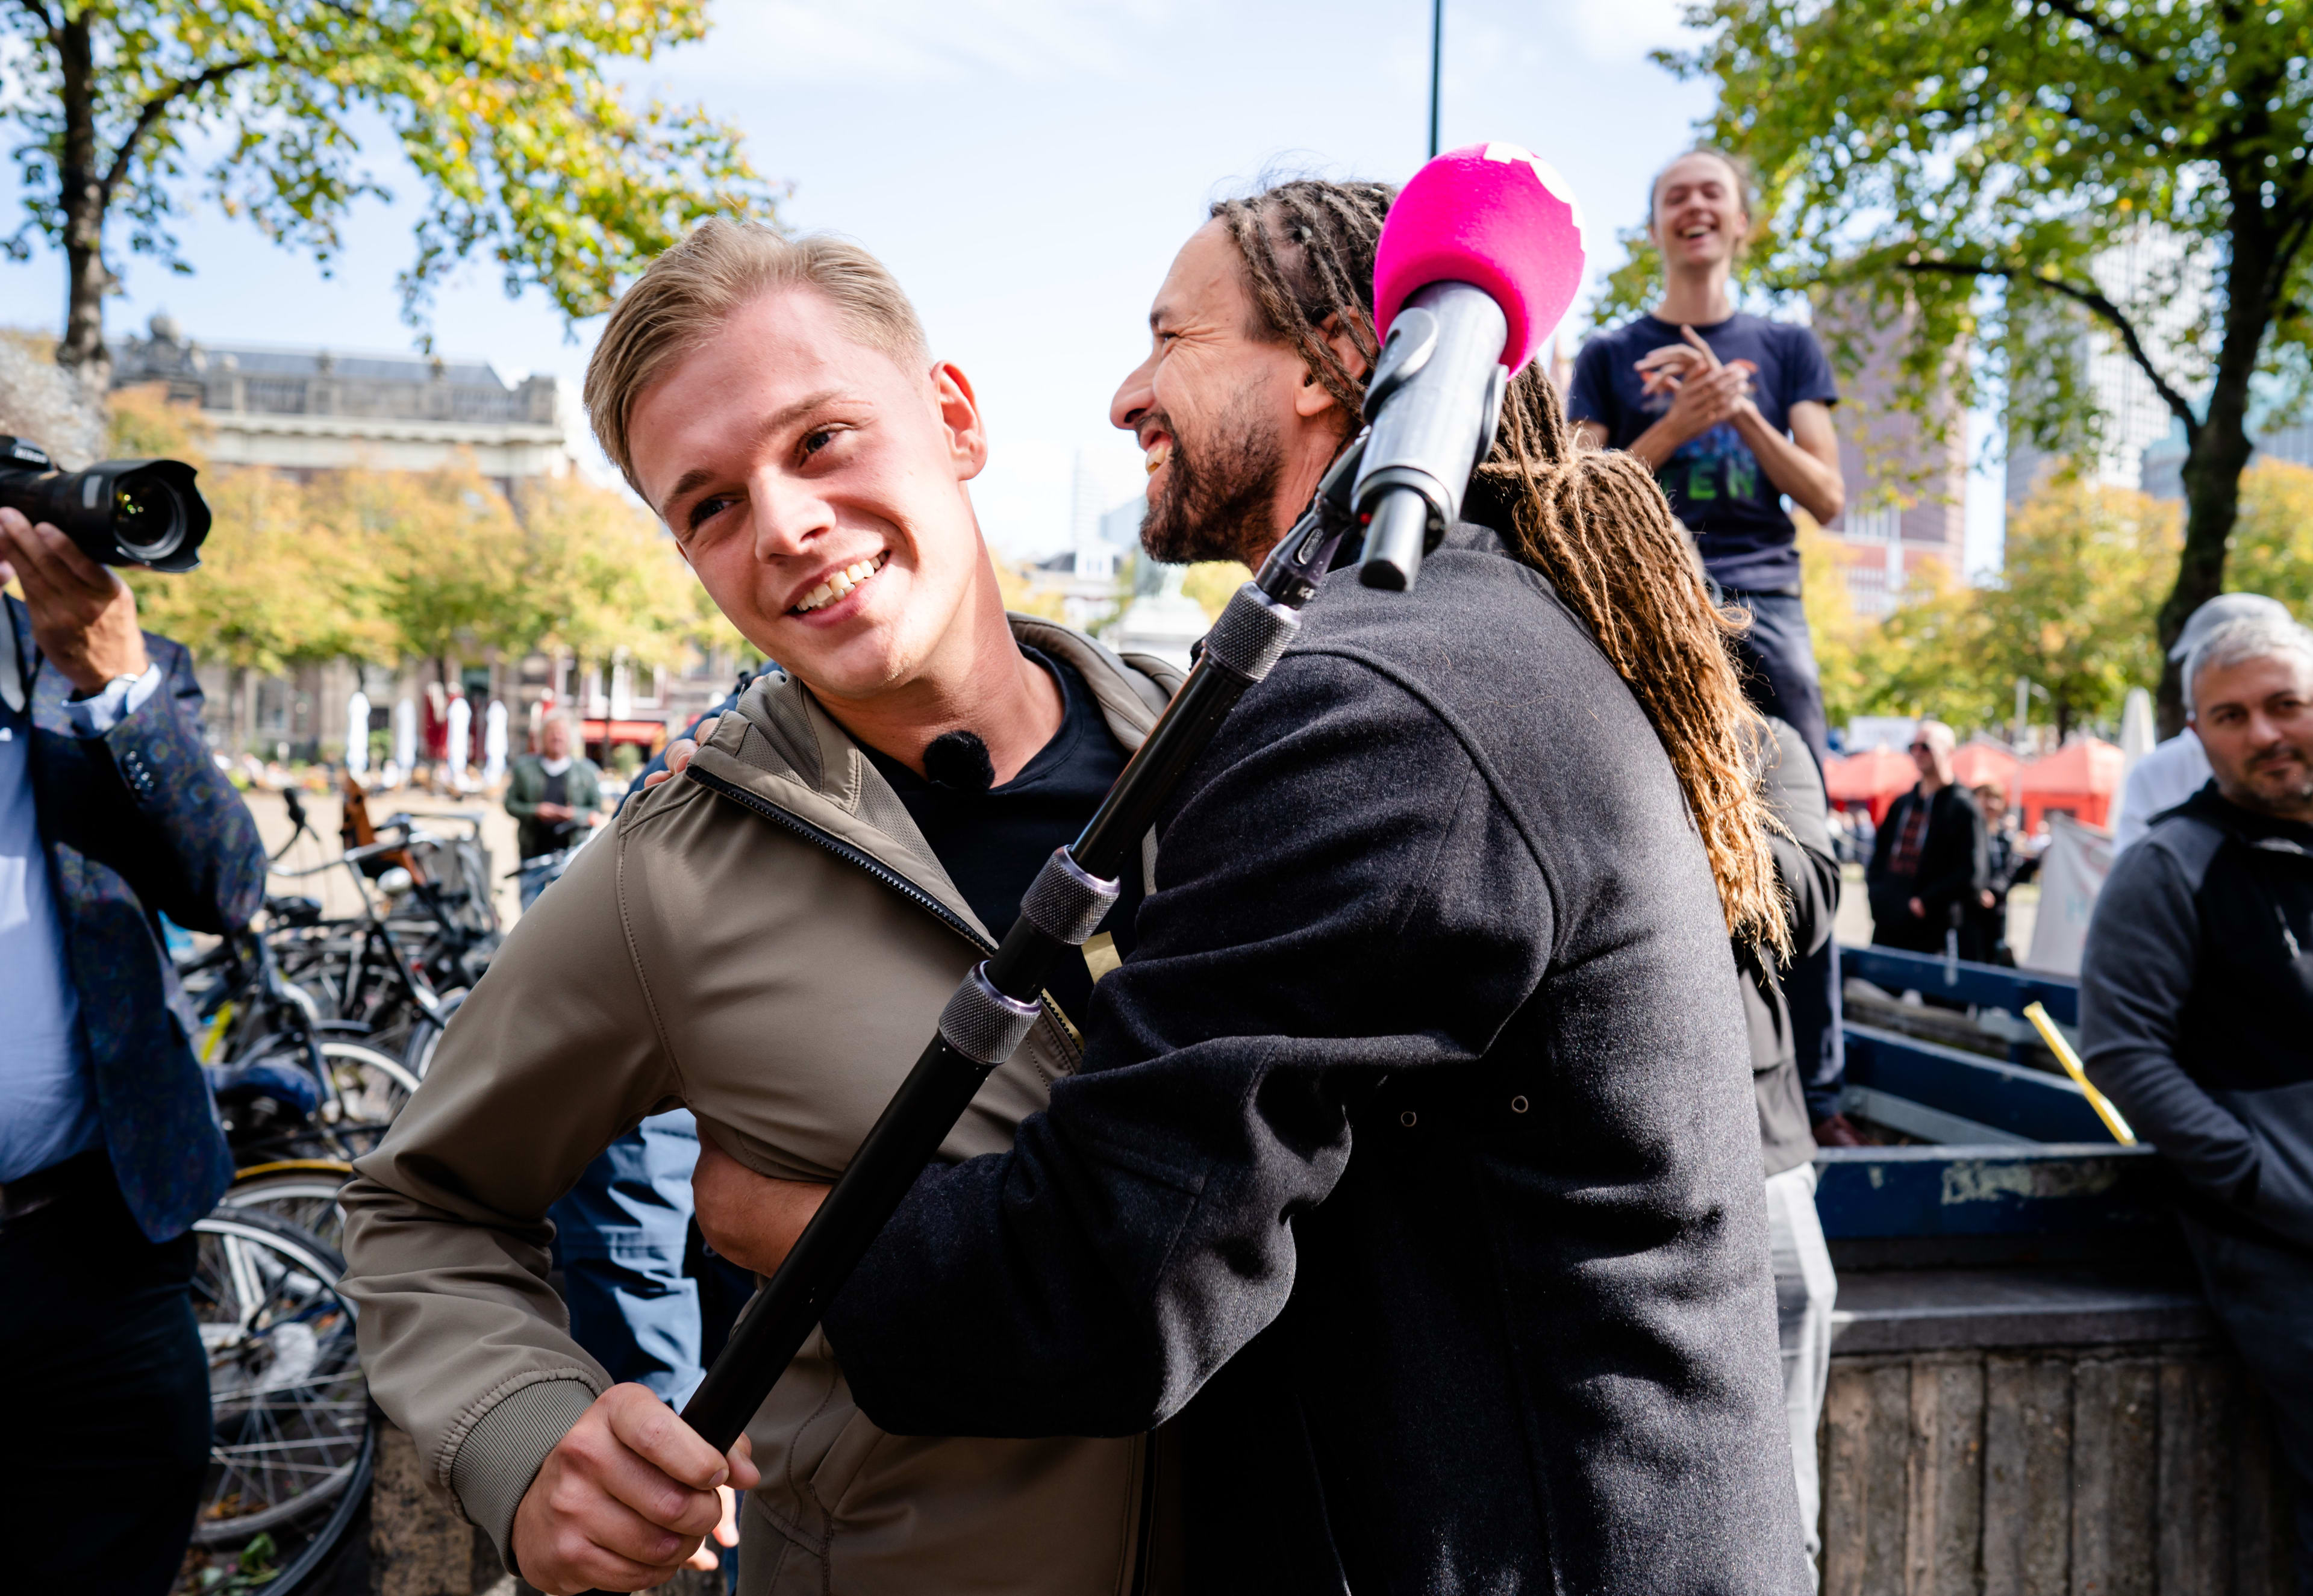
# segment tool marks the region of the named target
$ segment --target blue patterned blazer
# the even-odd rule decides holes
[[[29,616],[19,600],[1,597],[11,611],[33,731],[29,762],[70,975],[75,985],[104,1141],[128,1206],[149,1239],[169,1240],[211,1209],[231,1179],[232,1162],[189,1040],[195,1022],[154,918],[163,913],[187,928],[215,933],[244,926],[263,899],[268,861],[252,816],[204,747],[198,730],[202,695],[187,650],[149,632],[145,647],[164,675],[159,690],[101,739],[75,736],[65,706],[72,686],[34,651]]]

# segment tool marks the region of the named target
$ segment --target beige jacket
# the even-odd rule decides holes
[[[798,681],[774,674],[757,682],[682,778],[638,797],[520,922],[448,1030],[420,1091],[346,1191],[347,1276],[373,1393],[387,1415],[414,1437],[433,1480],[506,1549],[515,1509],[546,1454],[610,1381],[568,1333],[564,1307],[548,1284],[549,1208],[607,1144],[645,1115],[683,1104],[732,1155],[764,1174],[828,1181],[837,1175],[929,1037],[947,995],[993,943],[880,775]],[[824,1338],[815,1333],[748,1430],[763,1481],[748,1504],[740,1587],[748,1595],[985,1591],[1080,1596],[1131,1590],[1151,1489],[1147,1439],[966,1440],[887,1436],[857,1410]],[[999,1151],[1077,1059],[1076,1040],[1051,1009],[943,1144],[951,1160]],[[1079,671],[1121,742],[1138,748],[1180,677],[1156,660],[1122,661],[1072,630],[1015,616],[1015,634]]]

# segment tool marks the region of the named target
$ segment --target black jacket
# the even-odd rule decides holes
[[[2089,1076],[2180,1174],[2195,1213],[2218,1227],[2282,1239],[2313,1254],[2313,827],[2255,813],[2224,800],[2212,782],[2185,803],[2157,818],[2151,830],[2116,861],[2097,902],[2085,946],[2081,977],[2081,1052]]]
[[[1807,1592],[1778,1367],[1755,1115],[1737,979],[1713,880],[1662,747],[1630,692],[1570,613],[1485,530],[1464,525],[1426,565],[1412,595],[1378,593],[1337,574],[1309,609],[1301,639],[1235,713],[1171,808],[1134,957],[1097,987],[1086,1064],[1020,1131],[1013,1152],[927,1173],[824,1320],[856,1397],[875,1424],[907,1434],[1130,1434],[1180,1413],[1190,1589],[1236,1592]]]
[[[75,987],[105,1146],[126,1203],[145,1235],[157,1242],[177,1236],[214,1206],[232,1177],[233,1164],[189,1040],[196,1021],[156,925],[162,913],[191,931],[219,932],[243,927],[262,900],[268,862],[255,823],[240,795],[215,767],[199,734],[201,695],[187,650],[171,640],[146,632],[145,649],[164,677],[153,696],[100,738],[78,737],[65,706],[72,686],[33,649],[29,612],[19,601],[0,595],[11,616],[31,727],[30,766],[69,973]]]
[[[1800,734],[1786,722],[1769,717],[1772,743],[1763,761],[1763,796],[1786,831],[1769,834],[1778,880],[1787,897],[1793,961],[1820,950],[1833,935],[1842,879],[1829,832],[1827,799],[1820,771]],[[1743,994],[1765,1172],[1770,1177],[1812,1161],[1816,1148],[1798,1066],[1791,1020],[1772,952],[1746,938],[1735,943],[1736,959],[1745,977]]]
[[[1972,796],[1957,783],[1939,788],[1930,801],[1929,820],[1915,878],[1896,877],[1889,869],[1890,857],[1912,809],[1923,801],[1917,786],[1895,799],[1878,829],[1865,880],[1875,925],[1883,932],[1892,927],[1924,928],[1939,944],[1945,930],[1957,926],[1966,909],[1986,882],[1988,875],[1984,826]],[[1910,914],[1909,899],[1919,898],[1927,912],[1922,921]]]

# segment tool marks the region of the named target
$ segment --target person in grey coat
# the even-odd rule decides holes
[[[1816,1146],[1801,1080],[1790,1008],[1783,991],[1784,967],[1758,943],[1737,938],[1733,943],[1742,988],[1764,1167],[1786,1414],[1807,1559],[1812,1567],[1821,1550],[1817,1427],[1827,1383],[1836,1276],[1815,1205]],[[1826,794],[1818,767],[1796,728],[1771,716],[1761,762],[1763,795],[1784,830],[1769,834],[1778,878],[1788,898],[1788,921],[1795,963],[1831,945],[1842,879],[1831,841]]]
[[[2214,628],[2189,655],[2183,681],[2187,711],[2214,773],[2208,786],[2155,820],[2145,838],[2116,861],[2091,919],[2082,966],[2082,1053],[2088,1073],[2180,1177],[2180,1222],[2215,1315],[2268,1399],[2296,1486],[2297,1591],[2313,1593],[2313,633],[2290,621],[2254,615]]]

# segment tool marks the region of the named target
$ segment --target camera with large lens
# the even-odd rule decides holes
[[[92,559],[109,566],[145,566],[163,572],[183,573],[198,566],[198,549],[210,530],[211,514],[195,486],[196,468],[173,459],[104,460],[79,472],[59,471],[41,446],[20,438],[0,434],[0,505],[19,510],[31,522],[53,523]]]

